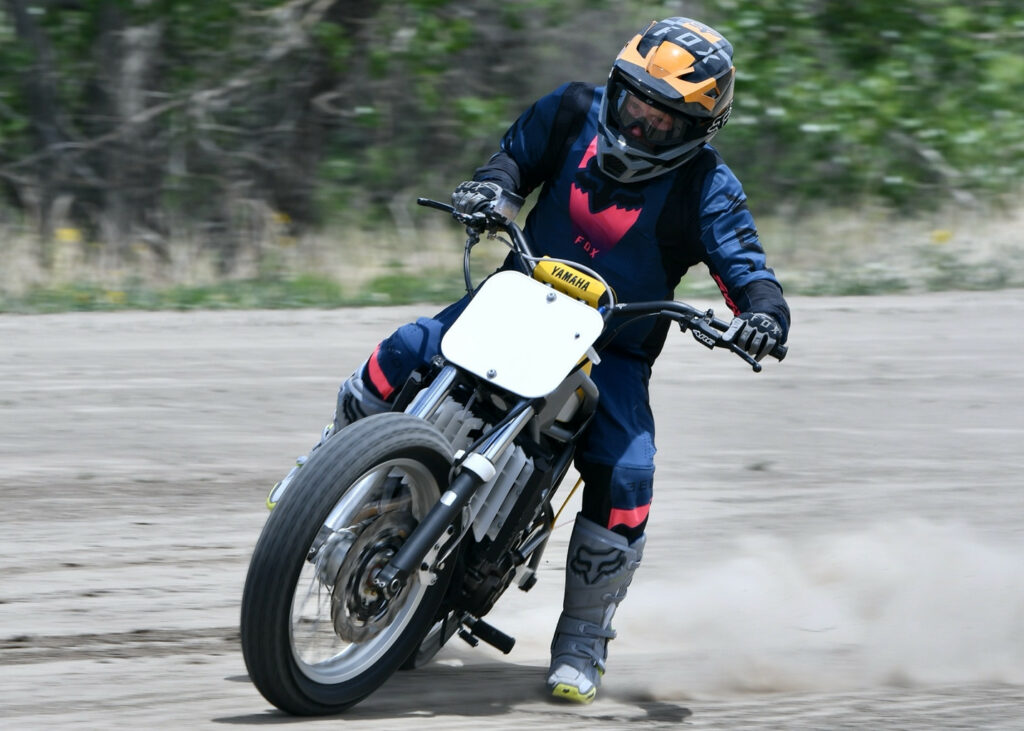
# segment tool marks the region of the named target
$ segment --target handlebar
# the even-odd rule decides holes
[[[748,363],[755,372],[760,372],[762,368],[759,362],[725,336],[732,323],[716,318],[712,309],[702,311],[685,303],[673,300],[621,303],[601,309],[606,322],[612,317],[623,316],[634,318],[653,316],[663,317],[678,323],[682,331],[689,329],[696,340],[708,348],[725,347]],[[468,214],[458,212],[449,204],[423,197],[417,199],[417,204],[449,213],[457,221],[466,226],[471,239],[467,244],[467,258],[469,247],[477,242],[481,232],[504,232],[511,238],[516,252],[528,258],[538,259],[518,224],[492,209]],[[778,342],[767,355],[782,361],[788,353],[788,347]],[[468,284],[468,261],[465,270]]]
[[[450,213],[454,219],[478,235],[482,232],[504,232],[512,238],[516,250],[534,259],[538,256],[533,250],[520,228],[515,222],[494,210],[489,209],[468,214],[458,212],[449,204],[426,198],[421,197],[416,199],[418,205],[436,209]]]
[[[610,308],[606,318],[623,315],[635,317],[654,316],[663,317],[677,323],[682,331],[689,329],[696,340],[709,349],[716,347],[725,347],[749,364],[755,372],[760,372],[762,368],[759,362],[731,340],[725,337],[733,323],[714,317],[714,311],[710,309],[703,311],[683,302],[672,300],[659,301],[620,303]],[[788,353],[787,346],[777,343],[767,355],[782,361]]]

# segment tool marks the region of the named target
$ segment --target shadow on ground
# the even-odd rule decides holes
[[[547,667],[495,662],[454,667],[434,664],[420,670],[398,673],[368,698],[338,717],[351,721],[384,721],[405,718],[442,716],[491,717],[501,716],[515,711],[533,713],[553,719],[562,714],[578,718],[581,707],[549,698],[543,682]],[[616,701],[613,714],[601,714],[600,701],[588,708],[587,718],[596,721],[645,721],[679,723],[692,714],[687,708],[671,703],[636,697],[620,697],[609,693],[607,698]],[[219,724],[286,724],[305,720],[274,709],[259,713],[213,719]],[[635,707],[623,709],[620,703]]]

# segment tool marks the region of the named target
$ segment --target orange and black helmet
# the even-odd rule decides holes
[[[733,99],[735,72],[732,60],[733,47],[722,35],[703,23],[688,18],[674,17],[651,24],[627,43],[617,57],[609,76],[600,110],[597,161],[604,173],[622,182],[634,182],[649,179],[677,167],[693,157],[702,146],[715,135],[728,119]]]

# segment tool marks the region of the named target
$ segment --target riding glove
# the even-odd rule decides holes
[[[497,183],[484,181],[466,181],[459,184],[452,194],[451,201],[456,213],[470,214],[485,210],[492,206],[497,199],[502,195],[503,189]]]
[[[771,352],[782,336],[782,328],[774,318],[768,314],[756,312],[742,313],[735,319],[724,337],[739,346],[757,361],[761,360],[764,356]]]

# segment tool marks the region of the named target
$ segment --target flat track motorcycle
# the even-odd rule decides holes
[[[441,203],[420,198],[419,204],[450,212],[468,231],[463,264],[470,303],[443,337],[440,356],[409,378],[390,411],[354,422],[314,450],[268,518],[252,556],[241,602],[241,643],[250,679],[269,702],[292,715],[337,714],[368,696],[399,669],[423,666],[457,633],[473,646],[482,640],[508,654],[515,640],[482,620],[509,586],[530,590],[554,522],[552,500],[571,463],[575,445],[593,415],[599,395],[587,373],[623,323],[654,316],[672,321],[707,348],[726,347],[759,371],[760,365],[732,341],[732,323],[678,301],[618,302],[600,275],[579,264],[537,256],[517,225],[496,206],[494,211],[464,215]],[[470,252],[483,235],[509,245],[516,267],[503,269],[474,289],[469,273]],[[770,354],[781,360],[787,351],[780,345]]]

